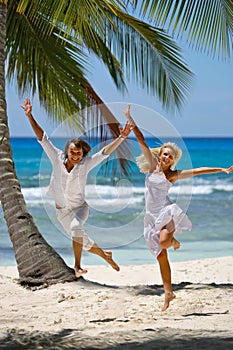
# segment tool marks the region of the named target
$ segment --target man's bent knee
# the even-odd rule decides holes
[[[94,241],[89,237],[88,236],[84,231],[84,233],[82,232],[83,233],[78,236],[76,235],[71,237],[73,241],[79,243],[77,244],[81,244],[84,250],[88,251],[93,247],[94,243]]]

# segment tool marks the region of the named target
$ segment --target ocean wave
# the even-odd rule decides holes
[[[183,186],[173,186],[170,191],[170,194],[188,195],[199,195],[210,194],[216,192],[233,192],[233,185],[218,185],[214,184],[216,185],[199,185],[191,186],[187,185]]]
[[[31,187],[29,188],[22,188],[22,192],[26,202],[30,205],[38,206],[37,205],[41,206],[41,204],[45,203],[50,204],[54,206],[54,202],[53,199],[47,196],[46,195],[47,187]]]
[[[109,206],[113,205],[117,207],[129,206],[141,203],[144,201],[144,187],[124,186],[96,185],[91,184],[86,186],[86,198],[91,206]],[[198,181],[192,184],[193,185],[187,184],[180,185],[176,184],[172,186],[169,193],[171,198],[174,196],[184,196],[206,195],[214,193],[224,192],[233,193],[233,184],[216,182],[211,184],[210,181],[203,182]],[[22,188],[22,192],[26,201],[29,203],[34,204],[45,203],[52,204],[53,202],[52,198],[46,196],[47,187],[31,187],[27,188]]]

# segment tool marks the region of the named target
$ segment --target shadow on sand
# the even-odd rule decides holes
[[[135,350],[139,349],[143,350],[156,349],[211,349],[218,350],[220,349],[229,350],[233,348],[233,338],[223,332],[209,332],[205,331],[204,336],[202,331],[192,330],[186,330],[167,328],[155,329],[154,328],[141,330],[140,332],[134,331],[108,333],[107,331],[100,333],[98,336],[92,337],[84,332],[76,329],[66,329],[56,334],[34,332],[30,333],[22,331],[9,330],[5,338],[0,339],[0,349],[11,350],[27,350],[31,349],[62,350],[93,349],[114,350]]]
[[[205,284],[199,284],[201,283],[196,284],[191,282],[182,282],[178,284],[173,284],[173,290],[174,292],[185,289],[186,290],[193,290],[208,289],[212,288],[217,289],[233,289],[233,284],[217,284],[213,283]],[[135,293],[135,295],[155,295],[160,296],[164,293],[163,286],[161,285],[137,285],[139,286],[127,287],[127,289],[131,289],[132,293]]]
[[[5,335],[0,338],[0,349],[9,350],[37,350],[41,349],[52,350],[75,350],[79,349],[128,350],[135,350],[139,349],[143,350],[160,349],[158,350],[190,349],[233,350],[233,337],[230,330],[218,331],[183,329],[150,327],[152,328],[115,331],[114,332],[108,331],[107,324],[109,322],[115,321],[115,319],[106,318],[97,322],[106,322],[106,329],[93,336],[87,333],[85,328],[81,329],[65,329],[57,333],[39,332],[40,331],[28,332],[24,330],[8,329]],[[163,292],[163,287],[159,285],[115,286],[102,284],[83,279],[79,279],[79,284],[88,288],[102,288],[124,290],[133,295],[155,295],[160,296]],[[233,289],[233,284],[198,284],[187,282],[183,282],[178,284],[173,285],[174,291],[178,291],[184,289],[192,291],[203,289],[207,290],[211,288],[218,289]],[[216,314],[225,314],[229,312],[227,310],[223,312],[214,312],[185,314],[181,317],[210,317]]]

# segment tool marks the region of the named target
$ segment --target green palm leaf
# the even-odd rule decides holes
[[[101,61],[105,63],[118,89],[123,91],[126,89],[122,73],[130,80],[135,80],[143,89],[146,88],[148,92],[159,97],[164,107],[173,109],[176,107],[179,109],[183,103],[185,98],[189,91],[192,75],[184,61],[181,55],[181,51],[171,38],[162,31],[131,16],[126,13],[123,8],[124,2],[118,2],[123,6],[119,7],[112,1],[88,1],[85,6],[81,6],[79,1],[70,1],[62,4],[56,1],[52,2],[47,1],[50,5],[46,14],[46,9],[43,9],[43,16],[52,23],[51,25],[60,28],[61,37],[65,38],[72,34],[73,39],[82,44],[85,51],[94,53]],[[33,1],[38,4],[27,8],[19,8],[29,13],[29,18],[36,17],[39,22],[38,11],[42,11],[39,5],[40,1]],[[43,30],[46,26],[43,21],[39,24]],[[50,33],[52,29],[47,26],[46,33]],[[19,4],[26,4],[27,0],[21,0]],[[57,21],[56,25],[54,17]]]
[[[164,107],[174,109],[174,106],[181,108],[182,104],[190,89],[192,74],[185,63],[182,57],[180,48],[174,42],[164,31],[151,26],[129,15],[119,12],[116,16],[111,19],[118,31],[108,29],[108,40],[111,50],[119,60],[125,72],[126,77],[130,80],[134,80],[138,83],[150,93],[158,96],[162,102]]]
[[[56,122],[64,122],[83,133],[90,139],[94,136],[99,137],[102,142],[119,135],[119,123],[110,110],[106,107],[101,99],[96,93],[84,75],[88,72],[88,57],[76,38],[74,43],[73,38],[64,33],[58,28],[54,27],[49,36],[44,34],[43,25],[37,26],[29,21],[29,17],[19,14],[16,16],[14,11],[8,11],[7,28],[8,77],[10,81],[16,80],[20,96],[25,96],[31,90],[30,95],[37,93],[41,104],[49,114]],[[121,168],[125,171],[129,170],[127,163],[124,159],[128,159],[129,148],[125,146],[125,153],[120,147],[117,151]],[[106,60],[107,64],[111,66],[114,73],[114,63],[118,63],[107,49]],[[40,23],[46,20],[43,15]],[[119,69],[119,77],[121,73]]]
[[[178,37],[184,37],[194,49],[206,52],[214,56],[216,55],[223,58],[229,58],[231,54],[232,46],[233,20],[233,4],[232,0],[177,0],[154,0],[136,1],[134,3],[135,8],[139,8],[140,14],[147,18],[158,26],[166,28],[174,34],[177,34]]]

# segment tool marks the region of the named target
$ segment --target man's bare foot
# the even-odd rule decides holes
[[[112,251],[104,251],[104,253],[110,257],[111,259],[112,257]]]
[[[82,275],[87,273],[89,271],[87,269],[83,269],[80,267],[74,267],[75,272],[75,276],[78,278],[82,276]]]
[[[115,262],[112,258],[112,252],[110,251],[104,251],[105,254],[107,259],[106,260],[112,267],[114,269],[117,271],[121,270],[120,269],[120,268]]]
[[[168,310],[166,309],[168,308],[171,301],[176,298],[175,294],[172,292],[165,292],[165,298],[164,305],[162,309],[162,311]]]
[[[172,247],[173,245],[174,250],[176,250],[180,248],[180,242],[173,237],[172,241],[171,242]]]

